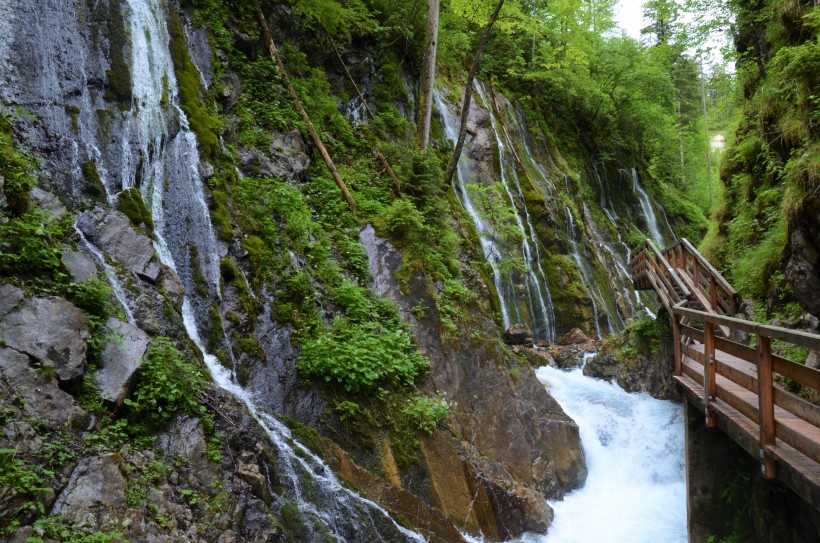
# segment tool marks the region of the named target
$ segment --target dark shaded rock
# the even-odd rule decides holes
[[[790,235],[784,256],[784,272],[803,308],[814,315],[820,318],[820,199],[810,199],[800,216],[796,226]]]
[[[505,331],[504,335],[505,343],[513,345],[532,345],[532,332],[526,324],[518,323],[512,325]]]
[[[609,381],[616,381],[619,386],[629,392],[646,392],[659,399],[674,399],[676,395],[674,375],[674,346],[671,334],[663,334],[659,340],[659,346],[657,350],[652,349],[638,350],[630,355],[626,360],[619,356],[612,350],[602,351],[587,361],[583,371],[584,375],[600,378]]]
[[[92,257],[81,251],[65,251],[61,257],[61,261],[72,276],[73,281],[79,283],[85,283],[96,277],[97,269],[97,265]]]
[[[614,354],[610,353],[600,353],[588,361],[583,371],[584,375],[599,378],[610,382],[616,379],[621,371],[620,362]]]
[[[0,284],[0,320],[13,309],[24,297],[23,291],[12,285],[4,284]]]
[[[7,346],[30,356],[44,366],[50,366],[54,368],[60,381],[71,380],[82,375],[85,368],[86,342],[90,336],[90,323],[87,317],[74,305],[62,298],[52,297],[48,298],[29,298],[17,309],[7,314],[0,322],[0,327]]]
[[[122,514],[127,506],[125,494],[127,486],[125,478],[120,470],[121,459],[118,454],[109,454],[104,456],[88,457],[81,460],[72,473],[69,482],[57,499],[51,513],[60,515],[86,526],[101,527],[108,518],[116,518]]]
[[[588,340],[586,343],[573,343],[557,349],[555,345],[551,349],[555,363],[559,368],[566,369],[580,367],[584,361],[585,355],[596,352],[600,346],[600,342]]]
[[[113,338],[106,343],[102,353],[102,365],[97,374],[97,383],[101,397],[120,406],[129,392],[134,374],[141,364],[143,356],[150,340],[149,335],[132,324],[114,319],[109,319],[107,326],[108,330],[113,333]]]
[[[159,436],[156,441],[156,447],[165,453],[166,458],[183,457],[188,460],[191,470],[195,475],[200,484],[210,485],[217,481],[219,474],[217,465],[209,461],[206,452],[206,444],[205,435],[199,419],[187,416],[183,416],[176,419],[172,422],[167,431]]]
[[[8,400],[22,406],[22,411],[29,417],[41,417],[52,421],[60,425],[64,425],[73,420],[80,422],[86,418],[83,411],[76,405],[73,397],[59,388],[56,378],[31,366],[29,357],[22,353],[8,347],[0,347],[0,392]]]
[[[107,253],[126,268],[143,278],[153,282],[157,280],[161,270],[160,262],[155,253],[151,239],[135,230],[132,226],[129,218],[121,212],[97,207],[93,210],[81,214],[77,221],[77,225],[89,241]]]
[[[255,149],[241,149],[239,155],[244,171],[264,176],[274,177],[287,180],[296,181],[304,180],[310,164],[310,160],[306,153],[306,147],[299,131],[295,129],[285,133],[274,132],[269,153],[263,153]]]

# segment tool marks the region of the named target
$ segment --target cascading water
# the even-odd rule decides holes
[[[161,0],[129,0],[126,17],[130,20],[132,40],[133,105],[129,122],[131,137],[136,138],[138,151],[130,165],[142,164],[141,180],[154,217],[157,251],[163,263],[176,271],[187,287],[182,309],[184,326],[190,337],[203,353],[205,362],[216,384],[244,403],[269,436],[275,447],[281,483],[285,490],[279,507],[290,501],[295,503],[304,521],[304,541],[317,542],[329,539],[359,543],[374,541],[425,541],[420,535],[400,526],[378,505],[357,495],[344,487],[325,463],[292,439],[289,431],[273,417],[259,410],[253,398],[233,380],[231,374],[214,355],[208,353],[199,333],[203,325],[205,304],[219,303],[219,249],[211,225],[199,172],[199,158],[194,134],[189,130],[187,119],[177,105],[177,85],[169,50],[169,38],[165,22],[165,3]],[[196,287],[204,282],[208,292]],[[175,133],[168,128],[174,125],[179,127]],[[134,174],[123,178],[135,180]]]
[[[496,118],[493,104],[488,98],[481,85],[475,81],[475,89],[488,111],[500,158],[500,181],[510,202],[515,217],[516,223],[522,234],[521,250],[526,268],[525,272],[525,281],[531,326],[534,339],[545,339],[552,342],[555,338],[554,313],[548,282],[541,264],[539,245],[522,190],[514,159],[510,157],[511,141],[506,144],[499,131],[499,123]],[[510,188],[508,177],[512,177],[515,187],[515,193]],[[523,222],[521,210],[524,216]]]
[[[465,153],[462,153],[453,182],[453,189],[462,206],[472,220],[477,232],[485,259],[490,264],[493,274],[493,280],[495,288],[498,293],[504,329],[512,324],[510,308],[515,312],[517,307],[514,290],[503,280],[500,267],[503,256],[500,251],[498,241],[490,225],[486,224],[477,209],[467,189],[467,185],[473,182],[469,161]],[[441,117],[445,135],[452,143],[456,142],[458,135],[458,128],[452,114],[436,88],[433,93],[435,103]]]
[[[636,169],[633,167],[631,171],[632,187],[634,192],[637,197],[652,239],[661,248],[666,246],[665,238],[661,231],[657,218],[648,195],[640,184]]]
[[[600,325],[600,318],[599,303],[602,303],[603,298],[600,289],[595,281],[588,264],[582,254],[577,239],[577,230],[575,224],[575,220],[569,207],[566,207],[566,215],[567,233],[572,250],[572,256],[580,271],[580,279],[588,295],[593,307],[594,323],[597,338],[601,340],[602,336]],[[611,323],[607,314],[607,323],[611,331],[612,327]]]
[[[78,236],[82,244],[92,255],[95,259],[103,268],[107,281],[112,288],[115,296],[122,308],[128,322],[133,325],[136,325],[136,320],[128,304],[125,290],[114,269],[106,260],[104,256],[96,246],[89,242],[81,230],[74,224],[73,229]]]
[[[567,494],[562,501],[549,502],[555,513],[554,521],[546,535],[529,535],[522,538],[521,543],[687,543],[687,534],[683,411],[681,405],[654,399],[645,393],[628,394],[616,385],[584,376],[580,367],[570,372],[543,366],[535,372],[568,415],[578,423],[589,472],[584,487]]]

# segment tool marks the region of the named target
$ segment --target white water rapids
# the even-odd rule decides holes
[[[578,423],[589,472],[585,485],[565,496],[564,500],[549,502],[555,512],[554,521],[546,535],[526,535],[520,543],[683,543],[688,541],[687,531],[683,415],[682,407],[671,402],[657,400],[644,393],[630,394],[614,384],[584,376],[580,367],[570,372],[543,366],[535,372],[568,415]]]

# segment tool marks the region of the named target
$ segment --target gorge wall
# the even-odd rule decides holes
[[[316,39],[311,3],[261,5],[298,89],[362,209],[351,213],[302,133],[303,127],[264,47],[252,7],[245,2],[129,0],[65,2],[3,0],[0,14],[0,206],[0,466],[0,539],[17,542],[33,538],[72,541],[96,533],[110,540],[205,541],[322,541],[331,536],[360,541],[460,541],[463,532],[498,541],[549,528],[551,512],[547,502],[584,483],[586,469],[576,426],[538,382],[530,365],[500,340],[508,325],[527,324],[534,342],[546,345],[576,326],[599,339],[656,310],[655,302],[633,290],[627,268],[631,247],[648,234],[661,244],[683,220],[652,201],[653,180],[642,164],[576,148],[563,154],[542,120],[486,83],[477,84],[465,155],[452,188],[440,184],[441,159],[449,154],[460,87],[452,80],[437,91],[436,151],[424,156],[411,147],[414,71],[389,51],[376,50],[364,25]],[[371,154],[379,145],[403,181],[401,196]],[[351,80],[357,84],[377,116],[369,122]]]

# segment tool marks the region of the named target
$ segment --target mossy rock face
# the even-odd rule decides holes
[[[142,198],[141,192],[136,188],[129,188],[120,193],[118,200],[119,209],[129,218],[134,225],[140,228],[152,231],[154,228],[154,223],[150,212],[147,208]]]
[[[93,162],[85,162],[81,168],[85,183],[85,192],[89,195],[95,198],[102,199],[106,197],[106,189],[95,163]]]

